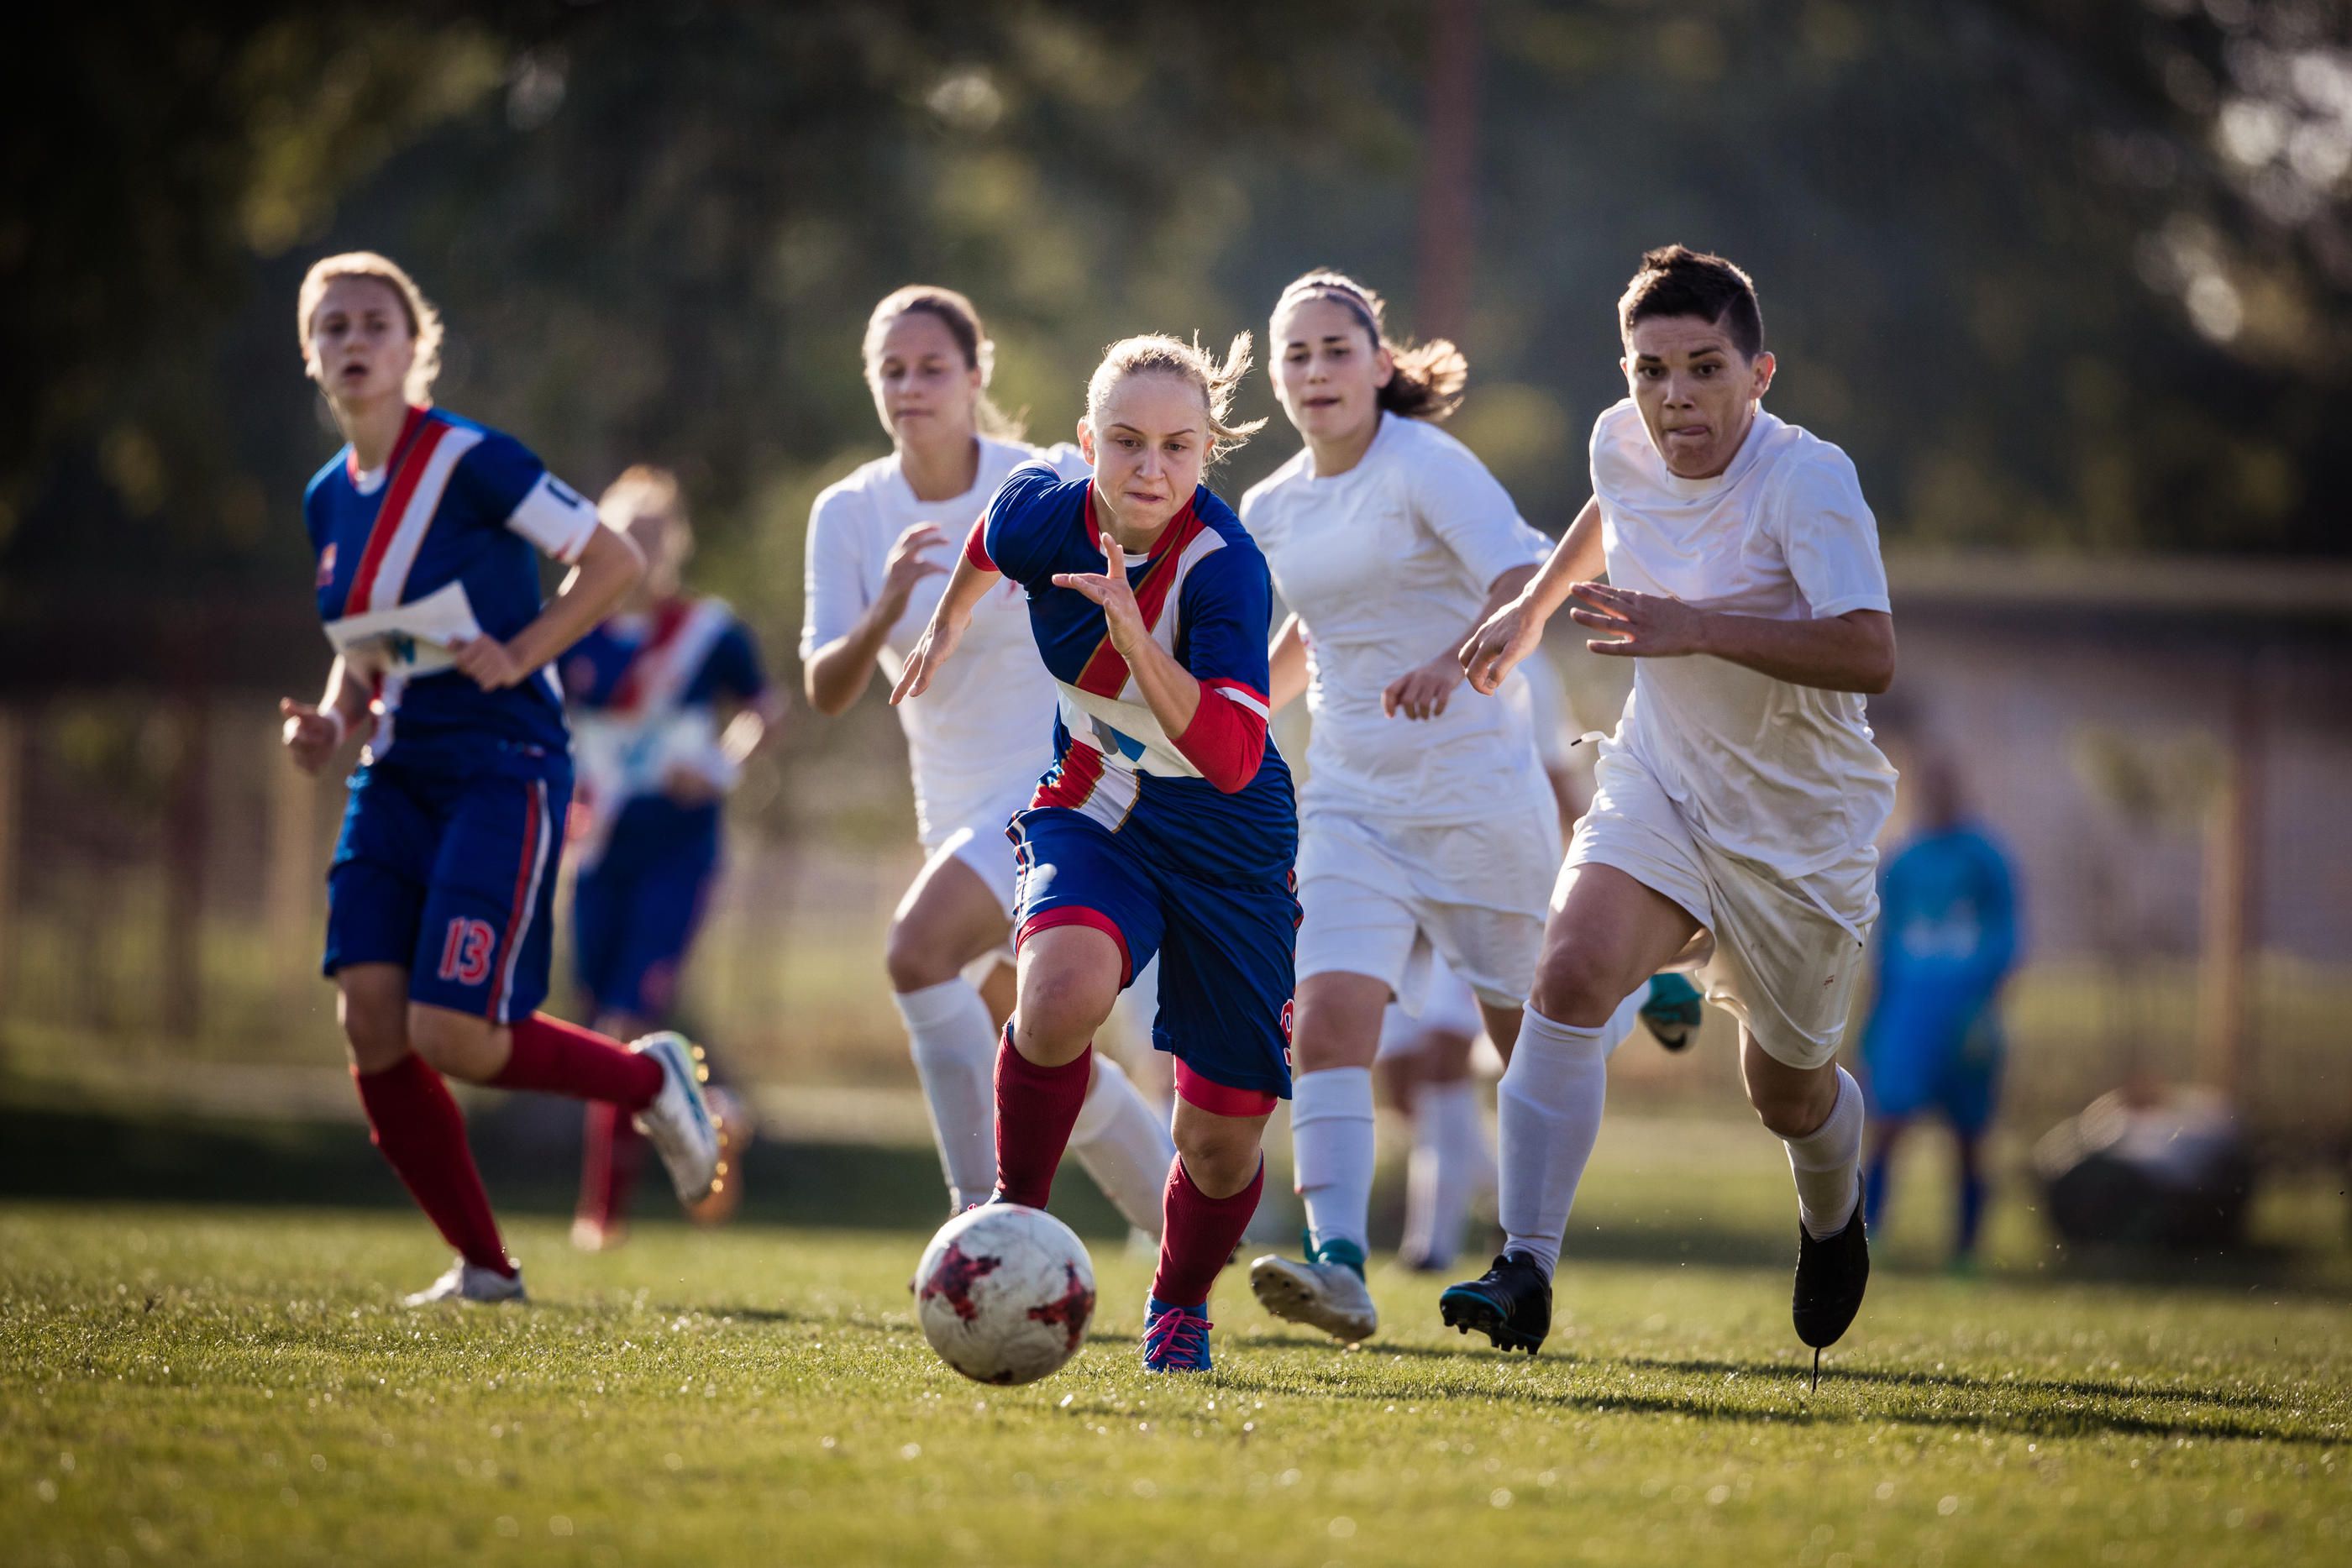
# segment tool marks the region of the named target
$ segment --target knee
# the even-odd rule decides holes
[[[1578,1029],[1596,1029],[1607,1023],[1629,990],[1605,956],[1586,946],[1562,945],[1546,952],[1538,970],[1529,1002],[1538,1012],[1558,1023]]]
[[[409,1049],[406,1038],[404,998],[385,1002],[345,996],[341,1009],[341,1019],[351,1061],[360,1073],[373,1073],[394,1066]]]
[[[1066,970],[1040,970],[1023,976],[1013,1019],[1014,1038],[1024,1055],[1050,1066],[1071,1060],[1086,1048],[1108,1013],[1117,991],[1106,995],[1094,977]]]
[[[885,966],[892,990],[901,995],[929,988],[956,978],[961,970],[939,952],[940,944],[902,919],[892,924],[886,939]]]
[[[1750,1102],[1765,1129],[1782,1138],[1801,1138],[1819,1129],[1835,1104],[1836,1089],[1833,1078],[1825,1085],[1805,1082],[1748,1083],[1748,1090]]]
[[[1255,1135],[1243,1127],[1203,1126],[1189,1119],[1180,1119],[1174,1132],[1178,1153],[1193,1185],[1213,1199],[1231,1197],[1246,1187],[1256,1173],[1262,1157]]]
[[[411,1006],[405,1022],[409,1048],[442,1075],[477,1082],[487,1077],[481,1058],[485,1039],[491,1027],[484,1020],[438,1007]]]

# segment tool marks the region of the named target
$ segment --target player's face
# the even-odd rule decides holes
[[[974,430],[974,407],[982,388],[982,373],[966,361],[960,344],[946,324],[929,310],[907,310],[887,326],[867,362],[868,380],[881,421],[895,441],[923,443],[946,439],[969,440]]]
[[[1668,316],[1637,320],[1626,340],[1626,356],[1620,363],[1654,444],[1673,474],[1685,478],[1711,477],[1727,469],[1748,433],[1756,405],[1773,379],[1774,359],[1768,351],[1751,360],[1743,355],[1723,327],[1695,316]]]
[[[347,406],[403,395],[416,348],[399,295],[390,284],[374,277],[343,277],[330,281],[314,313],[311,325],[310,373],[331,400]]]
[[[657,601],[675,596],[679,590],[688,536],[683,524],[667,511],[647,507],[629,518],[622,529],[637,547],[647,565],[640,582],[647,597]]]
[[[1273,373],[1278,401],[1293,424],[1308,442],[1340,442],[1359,434],[1378,417],[1377,392],[1394,376],[1393,356],[1374,342],[1359,315],[1336,299],[1312,296],[1296,302],[1271,322],[1271,335],[1277,350]]]
[[[1094,466],[1096,493],[1111,510],[1120,533],[1130,540],[1154,536],[1190,501],[1201,479],[1211,446],[1210,419],[1203,394],[1182,376],[1164,373],[1129,374],[1112,385],[1098,410],[1078,427],[1081,449]]]

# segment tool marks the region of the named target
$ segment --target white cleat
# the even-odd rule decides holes
[[[430,1287],[401,1298],[404,1307],[419,1308],[454,1301],[480,1303],[525,1302],[528,1299],[519,1268],[510,1276],[459,1260]]]
[[[1269,1254],[1252,1262],[1248,1282],[1260,1303],[1276,1317],[1313,1326],[1348,1343],[1370,1338],[1378,1330],[1378,1312],[1363,1278],[1342,1261],[1303,1261]]]
[[[653,1103],[635,1116],[635,1127],[648,1138],[662,1159],[681,1202],[691,1206],[709,1194],[717,1179],[721,1153],[721,1138],[702,1088],[708,1075],[701,1049],[674,1031],[661,1031],[637,1040],[631,1049],[657,1061],[664,1071],[664,1085]]]

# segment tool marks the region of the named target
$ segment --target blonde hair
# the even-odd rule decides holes
[[[1365,329],[1374,348],[1388,350],[1395,366],[1390,382],[1378,390],[1377,407],[1402,416],[1441,423],[1459,409],[1464,398],[1468,371],[1466,358],[1452,341],[1438,338],[1415,346],[1389,339],[1385,329],[1385,301],[1374,291],[1335,269],[1318,268],[1301,276],[1283,290],[1271,315],[1277,320],[1285,310],[1309,299],[1328,299],[1347,308]]]
[[[1020,441],[1025,429],[1023,419],[1000,408],[986,392],[993,373],[994,348],[971,301],[961,292],[942,286],[907,285],[889,293],[873,308],[862,343],[861,355],[870,376],[882,338],[892,323],[908,313],[926,313],[940,320],[956,340],[969,368],[979,371],[982,386],[974,404],[974,424],[981,434],[1005,441]]]
[[[1086,413],[1090,425],[1096,424],[1113,388],[1126,377],[1140,374],[1170,374],[1187,382],[1202,395],[1210,423],[1209,461],[1213,463],[1266,424],[1264,418],[1239,424],[1229,423],[1235,395],[1252,363],[1252,337],[1246,330],[1234,336],[1222,364],[1195,339],[1189,343],[1165,334],[1144,334],[1110,343],[1088,381]]]
[[[329,285],[339,279],[352,277],[373,278],[389,287],[400,301],[415,349],[403,392],[410,404],[428,404],[440,368],[445,329],[439,313],[404,268],[391,259],[373,251],[355,251],[325,257],[314,263],[306,273],[298,296],[298,336],[306,365],[311,361],[313,321]]]
[[[634,516],[646,512],[658,512],[683,527],[690,522],[681,485],[673,470],[654,465],[637,464],[627,468],[604,489],[596,506],[600,518],[609,528],[623,528]]]

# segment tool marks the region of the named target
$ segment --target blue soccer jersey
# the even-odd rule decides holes
[[[1271,579],[1262,555],[1232,510],[1202,486],[1143,556],[1127,556],[1128,579],[1152,638],[1202,685],[1202,714],[1185,737],[1170,737],[1149,707],[1125,661],[1109,643],[1103,610],[1080,592],[1053,584],[1056,573],[1100,573],[1106,561],[1087,478],[1066,482],[1043,464],[1015,469],[992,501],[970,544],[976,564],[1003,572],[1028,591],[1033,634],[1059,690],[1054,761],[1041,780],[1032,807],[1067,807],[1118,832],[1136,832],[1196,876],[1249,885],[1288,875],[1297,853],[1296,806],[1289,769],[1265,731]],[[1248,750],[1220,743],[1220,737],[1247,733]]]
[[[570,768],[562,697],[551,670],[541,669],[509,689],[487,693],[453,665],[450,644],[481,635],[509,640],[537,617],[543,607],[538,556],[573,561],[597,528],[595,510],[515,439],[438,409],[412,409],[383,471],[362,475],[348,445],[314,476],[305,495],[305,518],[316,561],[316,602],[331,640],[358,672],[375,680],[375,723],[369,759],[445,772],[553,778]]]
[[[560,668],[575,732],[576,800],[592,824],[579,849],[583,861],[595,861],[608,843],[641,843],[656,847],[715,840],[719,808],[714,800],[682,806],[668,796],[666,781],[676,768],[692,770],[721,794],[731,785],[735,769],[719,750],[719,704],[750,704],[769,689],[755,643],[748,630],[721,600],[680,598],[641,615],[616,616],[594,629],[565,656]]]
[[[1003,572],[1027,589],[1034,640],[1059,688],[1055,760],[1010,830],[1020,872],[1016,941],[1059,925],[1086,925],[1110,936],[1122,955],[1128,984],[1157,956],[1160,983],[1154,1045],[1175,1055],[1178,1095],[1221,1114],[1262,1115],[1290,1091],[1288,1051],[1298,904],[1295,895],[1296,808],[1289,771],[1265,733],[1271,582],[1265,560],[1231,510],[1202,486],[1145,555],[1126,557],[1128,578],[1152,638],[1202,685],[1199,709],[1183,735],[1171,737],[1148,706],[1125,660],[1110,645],[1103,610],[1081,593],[1052,583],[1055,573],[1100,574],[1106,563],[1088,480],[1067,482],[1043,465],[1017,469],[999,491],[966,547],[973,564]]]

